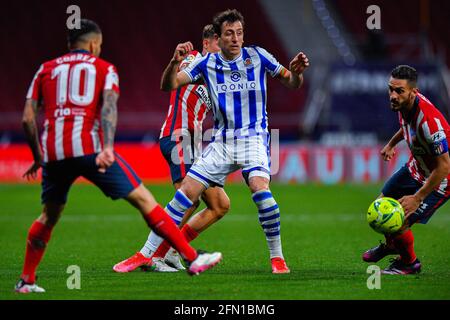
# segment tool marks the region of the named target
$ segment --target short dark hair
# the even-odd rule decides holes
[[[407,80],[410,85],[414,87],[417,85],[417,81],[418,77],[417,71],[413,67],[406,65],[399,65],[392,70],[391,75],[393,78]]]
[[[83,38],[86,34],[93,33],[101,34],[101,30],[97,23],[91,20],[87,19],[80,19],[80,28],[77,28],[69,29],[67,35],[67,40],[70,46],[74,46],[77,42],[85,40]]]
[[[244,26],[244,18],[243,16],[238,10],[234,9],[228,9],[228,10],[221,12],[218,13],[214,16],[213,21],[213,25],[215,33],[219,36],[221,35],[221,28],[223,23],[226,22],[233,23],[237,21],[241,22],[242,26]]]
[[[207,24],[203,29],[202,35],[202,39],[209,39],[214,37],[215,33],[215,32],[214,28],[212,24]]]

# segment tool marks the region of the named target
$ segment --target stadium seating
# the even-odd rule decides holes
[[[443,0],[425,1],[415,0],[411,1],[407,0],[397,0],[394,5],[392,1],[382,0],[375,2],[370,0],[352,1],[352,10],[348,10],[348,1],[342,0],[337,0],[330,3],[341,16],[349,32],[353,34],[358,41],[363,42],[367,41],[368,30],[366,26],[366,21],[369,16],[366,12],[369,5],[377,4],[381,10],[381,21],[382,33],[389,38],[386,43],[390,57],[403,56],[400,52],[404,51],[409,49],[407,58],[413,58],[417,59],[424,58],[423,54],[420,49],[420,44],[423,35],[428,41],[436,54],[450,42],[450,33],[443,31],[448,29],[448,14],[450,11],[450,2]],[[450,52],[446,51],[444,57],[447,65],[450,65]]]
[[[246,24],[245,45],[257,44],[266,48],[276,56],[284,65],[288,65],[290,59],[285,52],[276,34],[257,1],[228,1],[225,7],[219,2],[203,0],[192,2],[179,2],[161,1],[156,5],[152,2],[142,0],[130,2],[116,0],[105,2],[81,0],[76,3],[81,9],[81,17],[97,21],[101,27],[104,35],[102,57],[114,63],[119,69],[121,93],[119,104],[120,111],[118,132],[124,136],[141,136],[146,133],[152,138],[156,137],[167,111],[169,94],[159,90],[160,77],[178,42],[191,40],[196,48],[201,49],[201,32],[203,25],[207,24],[215,13],[224,9],[237,7],[244,15]],[[4,117],[0,121],[0,132],[8,130],[20,132],[20,115],[23,105],[24,97],[34,73],[42,62],[66,52],[65,31],[66,20],[69,16],[65,10],[71,3],[67,1],[50,0],[45,2],[37,1],[29,1],[25,11],[21,2],[7,2],[5,11],[21,13],[7,16],[1,22],[4,43],[9,47],[0,52],[1,61],[12,61],[6,64],[0,79],[0,109]],[[306,96],[306,88],[299,91],[290,91],[269,79],[268,109],[271,116],[271,127],[283,129],[283,133],[297,134],[299,115]]]

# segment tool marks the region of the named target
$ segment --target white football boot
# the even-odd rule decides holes
[[[213,267],[219,263],[222,259],[222,254],[219,252],[208,253],[200,250],[197,250],[198,255],[196,259],[190,263],[188,262],[187,261],[188,268],[187,270],[188,274],[193,275],[198,275],[203,272]]]
[[[185,268],[181,262],[181,259],[178,253],[175,249],[171,248],[167,253],[164,259],[164,262],[171,267],[172,267],[178,270],[185,270]]]
[[[164,259],[160,257],[154,257],[156,258],[152,258],[151,271],[158,272],[178,272],[179,270],[170,266],[164,262]]]
[[[45,289],[36,285],[37,284],[29,284],[27,283],[21,279],[20,279],[18,283],[16,285],[14,291],[20,293],[41,293],[45,292]]]

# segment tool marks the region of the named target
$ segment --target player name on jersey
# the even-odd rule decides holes
[[[38,102],[43,106],[45,117],[44,126],[41,141],[44,157],[44,162],[59,160],[72,157],[77,157],[101,152],[103,140],[100,122],[102,96],[103,90],[113,90],[119,93],[119,79],[116,69],[113,65],[82,50],[76,50],[65,55],[44,63],[40,67],[33,79],[27,94],[27,99],[32,99]]]

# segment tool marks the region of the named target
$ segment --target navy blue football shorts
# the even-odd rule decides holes
[[[96,165],[95,161],[97,154],[71,158],[46,163],[43,167],[42,176],[42,191],[41,198],[42,204],[49,203],[65,204],[67,201],[67,196],[70,188],[74,181],[80,176],[85,178],[100,188],[105,195],[115,200],[127,197],[129,193],[140,185],[141,181],[134,171],[122,158],[119,154],[115,153],[115,162],[103,173],[98,171],[99,167]]]
[[[390,179],[385,184],[382,190],[383,195],[387,197],[391,197],[397,200],[407,195],[412,195],[418,191],[422,186],[422,184],[414,179],[405,165],[392,175]],[[408,218],[409,225],[413,225],[415,223],[419,223],[426,224],[428,221],[438,208],[442,206],[448,200],[449,196],[445,196],[435,191],[431,192],[421,204],[415,213],[411,214]]]
[[[193,139],[185,136],[179,137],[187,140],[182,139],[177,141],[173,141],[169,135],[160,139],[159,142],[161,152],[169,166],[171,175],[172,183],[180,182],[184,178],[191,167],[194,161],[194,150]]]

